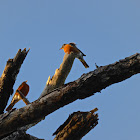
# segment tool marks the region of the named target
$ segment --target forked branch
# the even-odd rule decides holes
[[[26,52],[26,47],[22,52],[20,48],[16,55],[13,59],[10,59],[8,60],[4,70],[0,78],[0,114],[2,114],[6,106],[9,99],[10,95],[12,95],[13,91],[13,86],[15,82],[17,76],[19,72],[21,66],[25,58],[29,51],[28,49]]]
[[[83,99],[93,95],[94,93],[98,92],[107,87],[115,83],[121,82],[122,81],[138,73],[140,73],[140,54],[138,53],[132,56],[131,56],[109,65],[100,67],[95,70],[81,76],[80,78],[73,82],[69,83],[58,89],[53,90],[49,95],[45,95],[41,98],[26,106],[20,109],[14,111],[7,114],[4,114],[0,116],[0,137],[1,137],[6,134],[13,132],[22,127],[26,125],[34,123],[40,120],[49,114],[62,107],[78,99]]]

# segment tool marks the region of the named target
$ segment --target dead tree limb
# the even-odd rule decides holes
[[[9,59],[7,62],[6,66],[1,76],[0,81],[0,114],[2,114],[7,104],[8,100],[10,96],[11,94],[12,96],[13,90],[13,86],[15,82],[17,76],[19,72],[21,66],[26,56],[29,51],[30,50],[26,51],[26,47],[22,52],[20,48],[16,55],[13,59]]]
[[[57,136],[53,139],[55,140],[82,140],[80,139],[84,136],[92,129],[98,124],[98,114],[93,113],[98,110],[97,109],[98,108],[93,109],[92,111],[88,112],[80,112],[80,111],[72,113],[64,123],[52,134]]]
[[[60,65],[59,69],[56,69],[55,73],[51,79],[49,75],[49,77],[47,81],[46,85],[42,93],[41,94],[40,98],[45,95],[48,94],[53,90],[60,87],[60,86],[64,85],[66,79],[72,67],[75,57],[75,56],[72,52],[71,54],[65,53],[62,64]]]
[[[27,132],[24,131],[17,131],[8,136],[2,139],[3,140],[43,140],[45,139],[40,139],[31,135],[25,133]]]
[[[26,125],[34,123],[43,118],[49,114],[62,107],[78,99],[83,99],[87,97],[91,96],[95,93],[100,91],[113,84],[116,83],[120,82],[138,73],[140,73],[140,54],[138,53],[136,54],[109,65],[100,67],[97,69],[86,74],[83,74],[80,78],[73,82],[67,84],[60,88],[53,91],[48,95],[46,95],[41,98],[22,108],[6,114],[1,115],[0,118],[0,137],[1,137],[9,133],[13,132],[22,127]]]

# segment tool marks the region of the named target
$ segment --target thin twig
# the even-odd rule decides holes
[[[25,97],[21,91],[17,90],[17,91],[19,94],[21,98],[24,102],[26,105],[30,104],[29,100]]]

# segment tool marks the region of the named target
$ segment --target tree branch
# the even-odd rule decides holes
[[[29,51],[30,50],[26,51],[26,47],[22,52],[20,48],[16,55],[13,59],[9,59],[7,62],[6,66],[1,76],[0,81],[0,114],[2,114],[7,104],[8,100],[10,96],[11,94],[12,96],[13,90],[13,86],[15,82],[17,76],[19,72],[19,70],[26,56]]]
[[[26,105],[30,104],[29,100],[28,100],[20,90],[15,91],[18,93],[20,97]]]
[[[94,109],[89,112],[80,112],[80,111],[72,113],[64,123],[52,134],[57,136],[53,139],[56,140],[82,140],[80,139],[84,136],[92,129],[98,124],[98,114],[93,113],[99,109],[96,108]]]
[[[34,123],[63,106],[68,104],[78,99],[83,99],[92,95],[97,92],[98,92],[112,84],[122,81],[138,73],[140,73],[140,53],[139,55],[138,53],[134,55],[109,65],[100,67],[97,69],[93,71],[86,74],[84,74],[77,80],[73,82],[69,83],[58,89],[53,90],[49,95],[46,95],[41,98],[22,108],[6,114],[1,115],[0,118],[0,137],[15,131],[21,127],[22,127],[26,125]]]
[[[64,85],[66,79],[72,67],[75,57],[75,56],[72,52],[71,54],[65,53],[62,64],[60,65],[59,69],[56,69],[55,73],[51,79],[49,75],[49,77],[47,81],[46,85],[42,93],[41,92],[41,96],[38,98],[40,98],[45,95],[48,94],[53,90],[60,87],[60,86]]]
[[[0,140],[43,140],[45,139],[40,139],[28,134],[25,133],[27,132],[20,130],[22,131],[17,131],[6,137]]]

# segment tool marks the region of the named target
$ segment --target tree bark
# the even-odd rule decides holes
[[[59,69],[56,69],[55,73],[51,79],[49,75],[49,77],[47,81],[46,85],[42,93],[41,94],[40,98],[43,96],[48,94],[53,90],[60,87],[60,86],[64,85],[66,79],[72,67],[75,57],[75,56],[72,52],[71,54],[65,53],[62,64],[60,65]]]
[[[93,113],[99,109],[96,108],[94,109],[89,112],[80,112],[80,111],[72,113],[64,123],[52,134],[57,136],[53,139],[56,140],[82,140],[80,139],[84,136],[92,129],[98,124],[98,114]]]
[[[73,82],[71,82],[65,85],[58,89],[53,90],[49,95],[46,95],[39,99],[24,107],[17,110],[12,111],[8,113],[4,114],[0,116],[0,137],[1,137],[9,133],[13,132],[22,127],[26,125],[34,123],[48,115],[61,107],[70,103],[78,99],[83,99],[93,95],[94,93],[99,92],[109,86],[113,84],[124,80],[138,73],[140,73],[140,54],[138,53],[136,54],[131,56],[114,63],[106,66],[102,66],[86,74],[83,74],[80,78]]]
[[[30,50],[26,51],[26,47],[22,52],[20,48],[18,52],[16,55],[13,59],[9,59],[7,62],[6,66],[0,78],[0,114],[2,114],[6,106],[9,99],[10,95],[12,95],[13,91],[13,86],[15,82],[17,76],[19,72],[21,66],[26,56],[29,51]]]
[[[28,134],[27,135],[25,131],[17,131],[8,136],[0,140],[43,140],[45,139],[40,139]]]

